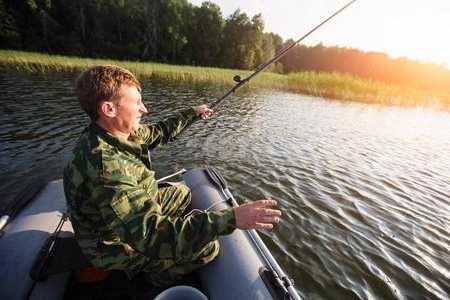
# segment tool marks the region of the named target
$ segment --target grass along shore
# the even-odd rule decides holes
[[[450,94],[442,92],[423,90],[399,86],[390,85],[383,83],[359,78],[345,74],[317,72],[303,72],[285,75],[268,72],[264,72],[253,78],[249,84],[250,88],[269,88],[310,95],[333,99],[356,101],[370,103],[416,106],[430,106],[438,108],[450,108]],[[231,87],[234,83],[232,79],[234,75],[239,74],[243,78],[252,71],[215,68],[174,65],[146,62],[137,62],[102,59],[95,59],[71,57],[18,51],[0,50],[0,68],[1,72],[10,71],[44,74],[59,72],[79,72],[90,66],[102,64],[112,64],[121,66],[128,69],[137,75],[141,79],[145,78],[176,81],[185,84],[207,84],[222,85]]]

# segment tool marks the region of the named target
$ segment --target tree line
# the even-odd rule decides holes
[[[0,39],[2,48],[16,49],[82,56],[163,62],[168,63],[250,69],[272,56],[282,43],[282,39],[277,35],[264,32],[264,23],[260,14],[250,18],[239,9],[225,20],[219,6],[210,2],[205,2],[200,6],[193,5],[186,0],[30,0],[21,1],[0,0],[0,17],[3,21],[0,30]]]
[[[200,7],[183,0],[0,0],[0,47],[4,49],[15,49],[77,56],[121,59],[244,69],[253,69],[274,56],[277,51],[291,44],[292,40],[285,41],[277,34],[264,32],[264,20],[260,14],[250,17],[239,9],[225,19],[218,5],[210,2],[203,2]],[[355,49],[336,47],[326,47],[320,44],[313,47],[298,45],[269,70],[281,73],[291,73],[305,70],[348,73],[357,76],[384,82],[422,88],[450,91],[450,71],[444,66],[422,63],[408,59],[391,59],[388,55],[381,53],[368,53]]]
[[[281,59],[284,73],[296,72],[300,70],[346,73],[366,79],[384,82],[390,84],[413,87],[413,88],[426,89],[448,93],[450,92],[450,71],[446,66],[429,63],[425,63],[405,58],[391,59],[386,53],[368,52],[364,52],[356,49],[337,47],[326,47],[321,44],[312,47],[308,47],[301,45],[297,46],[287,55]]]

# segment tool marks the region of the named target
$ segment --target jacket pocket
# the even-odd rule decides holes
[[[122,196],[113,200],[110,205],[112,209],[119,218],[123,221],[133,213],[128,197],[125,195]]]

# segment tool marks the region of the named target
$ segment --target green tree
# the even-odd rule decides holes
[[[176,62],[184,60],[182,50],[188,42],[184,30],[186,21],[183,17],[192,6],[185,0],[143,0],[143,13],[140,14],[140,21],[144,24],[142,33],[143,39],[143,50],[141,56],[144,59],[148,59],[157,60],[165,62]]]
[[[163,1],[159,0],[143,0],[143,15],[142,13],[139,19],[142,21],[143,27],[142,25],[143,31],[142,33],[143,37],[143,50],[140,58],[147,59],[154,59],[157,57],[159,41],[161,34],[160,18],[160,13],[162,9]]]
[[[14,22],[9,22],[10,25],[15,24],[20,37],[20,47],[25,50],[38,50],[43,51],[48,50],[48,41],[45,36],[44,32],[45,20],[45,11],[50,8],[51,4],[50,0],[30,0],[22,1],[4,0],[3,4],[5,5],[10,16],[14,18]]]
[[[263,35],[264,26],[264,22],[261,14],[258,14],[252,17],[251,23],[251,27],[248,38],[247,43],[247,49],[252,52],[253,60],[252,64],[250,68],[254,68],[266,61],[268,56],[270,58],[274,54],[264,52],[267,51],[272,52],[271,46],[270,48],[268,44],[265,45],[264,34]],[[264,47],[269,47],[265,50]]]
[[[161,36],[159,42],[160,58],[164,61],[176,62],[181,60],[182,53],[181,52],[183,48],[188,42],[183,30],[184,23],[183,16],[184,10],[189,6],[187,0],[165,0],[160,16],[160,26],[161,30],[160,32]]]
[[[250,69],[254,64],[254,51],[250,51],[248,40],[252,26],[252,25],[247,15],[239,10],[236,10],[226,21],[224,31],[222,59],[222,66],[232,68]]]
[[[0,19],[2,20],[0,23],[0,43],[3,47],[8,48],[20,48],[20,33],[18,29],[14,18],[10,13],[4,1],[0,0]]]
[[[191,21],[185,28],[189,29],[186,35],[188,38],[188,44],[186,48],[186,52],[190,53],[191,61],[187,63],[192,63],[198,65],[214,66],[219,63],[219,59],[224,26],[224,22],[220,8],[220,7],[213,3],[204,1],[200,7],[194,7],[192,11],[193,13],[190,19]]]

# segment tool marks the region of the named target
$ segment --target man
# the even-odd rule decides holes
[[[189,187],[183,186],[161,188],[157,186],[148,151],[172,140],[197,118],[208,119],[213,111],[204,105],[184,110],[168,119],[153,125],[140,125],[140,119],[147,111],[140,94],[141,85],[132,73],[120,67],[107,65],[92,67],[81,74],[77,80],[75,90],[81,106],[91,119],[91,123],[83,132],[64,171],[64,187],[75,236],[84,254],[94,266],[107,270],[124,270],[130,278],[142,271],[155,286],[167,286],[182,276],[210,262],[218,255],[219,247],[217,236],[231,233],[235,229],[271,229],[279,220],[280,210],[266,208],[277,204],[272,200],[262,200],[217,212],[184,211],[191,201]]]

